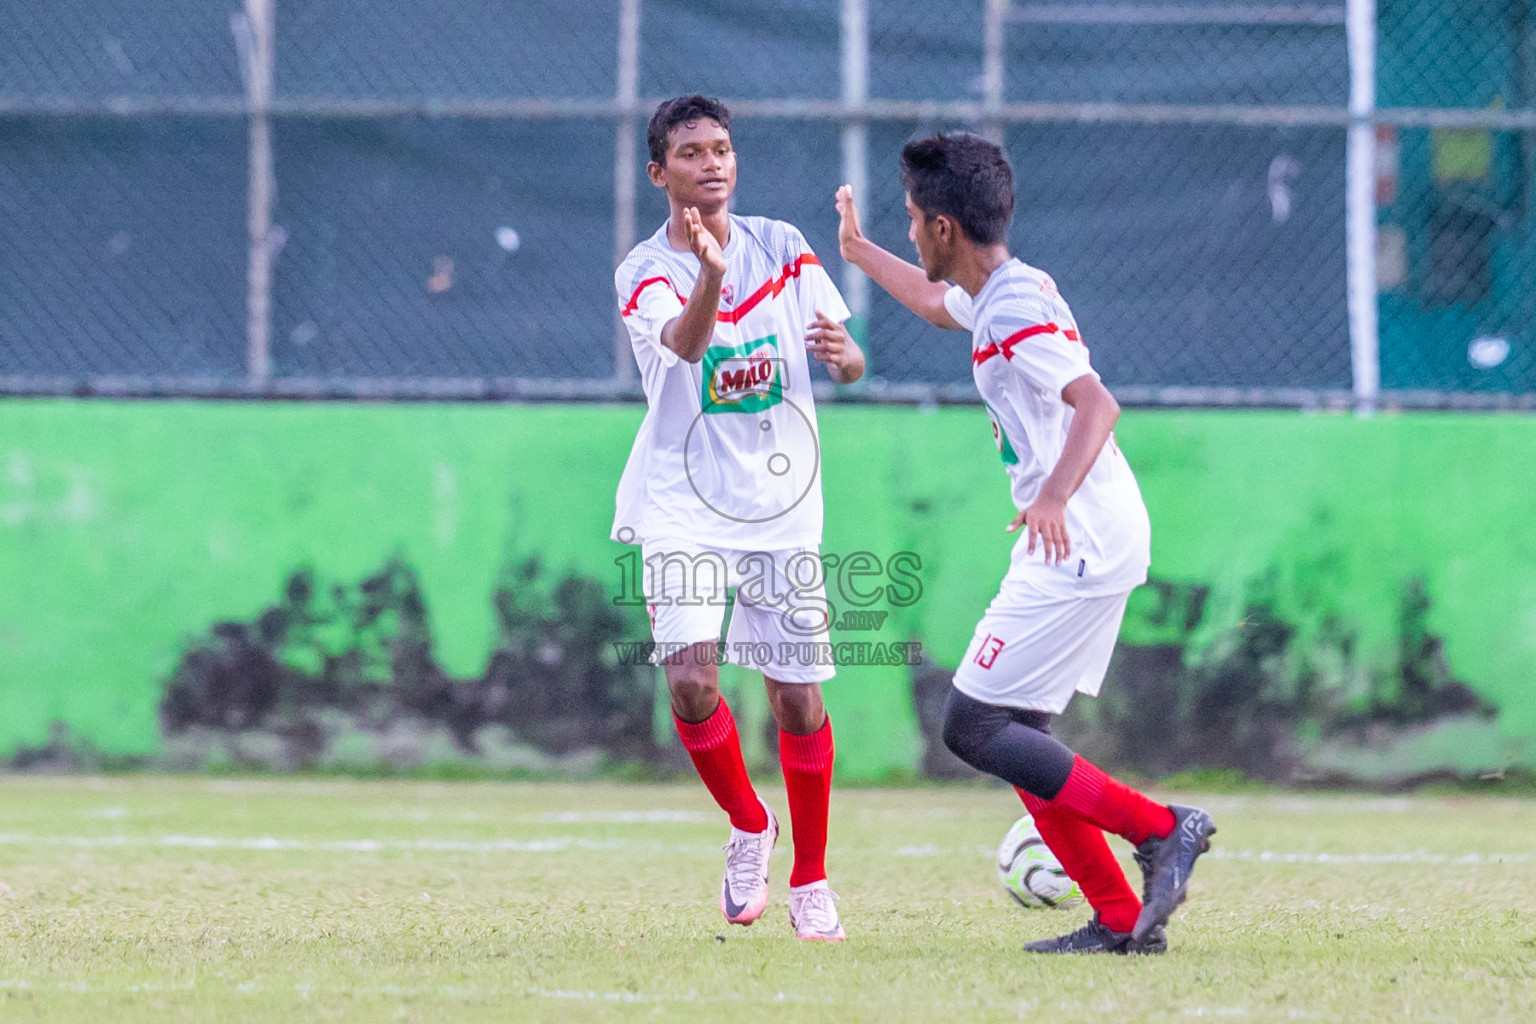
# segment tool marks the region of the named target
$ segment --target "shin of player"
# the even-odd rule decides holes
[[[728,110],[716,100],[687,95],[661,104],[650,123],[648,176],[668,199],[668,222],[630,253],[615,274],[619,301],[649,405],[619,486],[613,539],[642,545],[653,637],[663,658],[678,733],[706,786],[732,823],[719,906],[730,923],[751,924],[767,905],[769,859],[778,834],[777,820],[748,777],[732,712],[720,696],[716,658],[728,592],[737,592],[724,648],[732,658],[762,672],[775,721],[794,837],[794,863],[790,876],[790,916],[798,938],[834,942],[845,937],[824,867],[834,741],[819,685],[835,675],[829,659],[788,656],[829,642],[825,592],[819,576],[822,504],[811,359],[821,363],[834,383],[851,383],[863,373],[864,356],[845,328],[849,310],[800,232],[787,223],[730,213],[737,171]]]
[[[1018,513],[1006,529],[1020,531],[1002,587],[980,622],[953,682],[943,727],[946,744],[968,764],[1013,783],[1036,820],[1042,835],[1095,908],[1093,920],[1074,933],[1026,945],[1033,952],[1160,952],[1166,948],[1164,924],[1184,897],[1190,871],[1215,829],[1205,811],[1160,804],[1108,775],[1050,735],[1049,721],[1079,692],[1094,696],[1102,683],[1131,589],[1144,582],[1150,558],[1150,525],[1137,483],[1112,434],[1120,409],[1092,368],[1074,317],[1049,275],[1012,257],[1004,242],[1014,203],[1012,169],[997,145],[967,133],[912,141],[901,154],[911,239],[922,265],[911,264],[864,238],[849,188],[837,190],[841,252],[913,311],[938,327],[971,331],[973,372]],[[1105,842],[1107,832],[1133,843],[1144,874],[1139,899]]]

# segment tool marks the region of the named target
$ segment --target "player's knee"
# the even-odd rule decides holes
[[[686,721],[701,721],[710,716],[719,703],[720,695],[716,673],[695,669],[674,670],[670,666],[667,673],[668,690],[674,711]]]
[[[952,688],[946,704],[942,730],[942,738],[945,745],[953,754],[971,766],[976,767],[980,752],[990,737],[985,716],[977,714],[977,709],[986,707]]]
[[[796,735],[807,735],[817,731],[825,721],[826,715],[821,695],[818,686],[802,684],[781,684],[769,688],[770,701],[775,720],[781,729]]]

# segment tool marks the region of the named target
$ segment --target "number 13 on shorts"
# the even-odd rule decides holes
[[[1003,639],[987,634],[981,641],[978,647],[977,652],[973,659],[974,663],[984,669],[991,669],[997,657],[1006,643]]]

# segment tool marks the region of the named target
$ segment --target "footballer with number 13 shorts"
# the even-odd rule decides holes
[[[1029,943],[1024,949],[1039,953],[1161,953],[1167,948],[1165,922],[1185,897],[1189,874],[1216,828],[1202,809],[1159,804],[1108,775],[1051,735],[1049,722],[1079,692],[1095,696],[1103,681],[1131,590],[1145,581],[1150,559],[1150,525],[1137,482],[1112,433],[1120,408],[1092,368],[1074,317],[1049,275],[1012,257],[1004,243],[1014,204],[1012,168],[997,144],[959,132],[913,141],[900,154],[910,233],[923,266],[910,264],[864,238],[849,187],[836,193],[841,253],[915,313],[940,328],[971,330],[973,372],[1019,512],[1006,529],[1022,529],[999,592],[978,625],[949,693],[943,729],[946,745],[965,762],[1014,785],[1044,839],[1096,912],[1086,926],[1072,933]],[[1133,890],[1105,840],[1106,831],[1131,841],[1144,878],[1141,897]]]
[[[821,560],[822,503],[819,448],[808,355],[824,363],[834,383],[851,383],[863,375],[864,356],[843,325],[850,312],[799,230],[781,221],[731,215],[728,204],[737,179],[728,112],[718,101],[695,95],[662,102],[648,126],[648,176],[668,196],[669,220],[631,251],[616,272],[618,298],[649,405],[619,485],[613,539],[642,545],[646,600],[679,736],[710,793],[732,823],[719,905],[729,923],[749,925],[763,913],[768,897],[768,868],[778,822],[747,776],[735,723],[719,689],[716,658],[729,587],[736,592],[725,648],[728,657],[761,671],[775,720],[794,838],[789,904],[795,935],[804,940],[841,941],[845,936],[824,866],[833,757],[832,732],[819,685],[834,676]]]

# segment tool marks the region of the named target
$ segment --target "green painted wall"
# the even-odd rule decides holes
[[[496,637],[490,597],[503,564],[526,553],[618,583],[613,560],[628,550],[607,540],[614,486],[642,412],[638,407],[144,403],[20,401],[0,402],[0,751],[41,742],[60,719],[109,752],[150,753],[159,746],[156,701],[185,644],[219,619],[248,618],[275,599],[292,569],[309,565],[324,579],[356,580],[399,553],[422,577],[440,661],[453,675],[477,676]],[[1358,634],[1356,674],[1394,663],[1401,592],[1410,579],[1423,579],[1433,603],[1428,626],[1443,639],[1455,675],[1501,708],[1499,727],[1510,737],[1536,737],[1536,532],[1529,523],[1536,493],[1536,418],[1439,414],[1361,419],[1288,413],[1129,412],[1116,433],[1139,475],[1154,521],[1154,574],[1212,588],[1199,642],[1216,642],[1236,625],[1256,580],[1266,579],[1278,606],[1304,633],[1343,621]],[[915,551],[922,559],[923,598],[893,614],[880,633],[842,639],[921,639],[937,661],[953,665],[1006,566],[1011,509],[987,422],[980,410],[829,407],[822,414],[828,553]],[[913,765],[920,749],[905,668],[848,668],[828,690],[845,774],[866,777]],[[1137,598],[1123,638],[1147,643],[1160,633],[1147,601]]]

